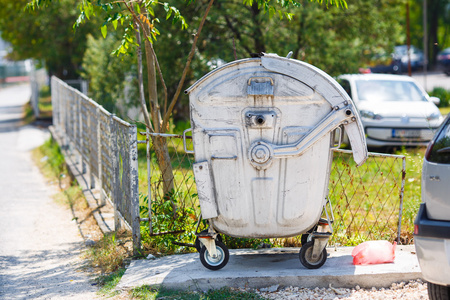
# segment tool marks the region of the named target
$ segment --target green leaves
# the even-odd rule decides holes
[[[179,20],[181,23],[181,29],[183,30],[188,28],[188,24],[186,23],[185,19],[181,14],[180,12],[176,7],[172,6],[171,7],[169,3],[163,3],[164,10],[166,11],[166,20],[168,20],[172,15],[173,13],[173,19],[172,23],[174,24],[178,22]]]
[[[25,10],[31,11],[33,10],[40,9],[40,8],[44,3],[47,7],[49,3],[50,2],[53,0],[32,0],[32,1],[26,4]]]
[[[103,38],[106,38],[107,32],[107,27],[108,26],[104,25],[101,27],[101,31]]]
[[[262,9],[264,13],[268,13],[270,18],[277,14],[278,14],[280,20],[284,18],[288,19],[290,22],[293,18],[295,14],[286,11],[294,7],[301,7],[301,2],[294,0],[275,0],[275,2],[271,0],[248,0],[243,0],[243,4],[247,6],[253,6],[254,1],[258,4],[258,9]],[[334,5],[343,8],[348,9],[347,5],[346,0],[325,0],[327,8],[330,5]],[[310,2],[316,2],[322,5],[324,0],[310,0]]]

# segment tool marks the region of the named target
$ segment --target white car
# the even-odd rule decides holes
[[[435,97],[430,97],[411,77],[399,75],[375,74],[347,74],[338,77],[338,81],[353,100],[360,113],[366,137],[368,147],[405,146],[426,146],[433,136],[435,131],[442,122],[443,118],[437,106],[439,99]]]
[[[414,241],[417,255],[423,277],[428,283],[428,291],[430,300],[450,300],[450,294],[450,184],[450,116],[448,116],[443,125],[429,145],[425,154],[422,172],[421,194],[422,198],[422,202],[418,213],[414,223]]]

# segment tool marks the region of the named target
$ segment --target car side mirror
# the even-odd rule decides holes
[[[430,97],[430,99],[436,106],[440,104],[440,99],[436,97]]]

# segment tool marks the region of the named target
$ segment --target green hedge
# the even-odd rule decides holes
[[[436,97],[440,99],[440,104],[437,106],[442,107],[448,107],[450,103],[450,90],[445,90],[447,89],[440,87],[436,87],[438,88],[435,88],[430,92],[429,93],[430,96],[432,96]]]

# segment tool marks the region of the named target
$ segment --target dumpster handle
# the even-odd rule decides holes
[[[301,155],[308,149],[314,145],[320,137],[342,125],[346,126],[358,121],[352,111],[352,106],[345,102],[341,107],[337,106],[324,118],[301,139],[299,141],[292,144],[277,145],[268,143],[263,141],[254,142],[249,149],[249,158],[253,166],[260,169],[269,166],[273,158],[284,158]],[[365,149],[362,157],[354,158],[358,166],[364,163],[367,157],[367,149]]]
[[[192,128],[191,128],[184,130],[183,135],[183,144],[185,153],[192,154],[196,153],[192,150],[188,150],[187,148],[186,141],[186,133],[188,132],[192,132]]]
[[[309,132],[306,137],[296,143],[292,144],[282,145],[270,145],[274,153],[274,157],[282,158],[291,156],[300,155],[307,149],[312,146],[315,142],[314,138],[321,136],[325,132],[327,132],[335,129],[342,124],[347,124],[356,121],[350,106],[348,105],[341,107],[337,107],[332,111],[314,128]]]
[[[274,82],[272,78],[270,77],[251,77],[253,78],[249,78],[247,83],[248,85],[249,86],[250,86],[252,81],[254,80],[261,79],[269,80],[271,84],[272,87],[274,84]]]
[[[343,137],[342,130],[343,132],[342,126],[341,128],[340,126],[335,129],[335,134],[337,130],[338,132],[339,130],[339,134],[338,143],[333,145],[332,149],[339,149],[341,146]],[[334,136],[334,142],[336,139],[334,134]]]

